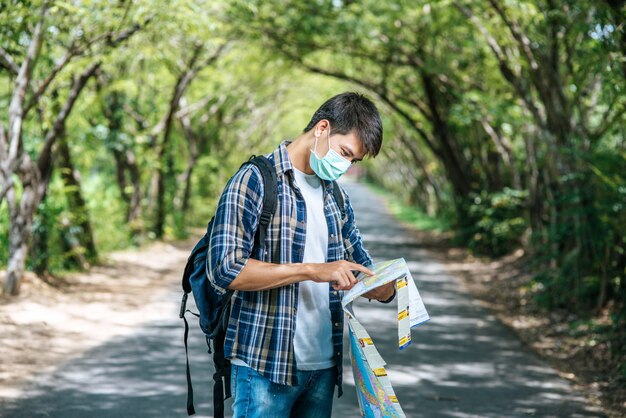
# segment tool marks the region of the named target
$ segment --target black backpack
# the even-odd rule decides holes
[[[199,318],[200,327],[205,335],[209,354],[212,354],[215,367],[213,392],[214,418],[224,418],[224,400],[231,396],[230,379],[231,366],[229,360],[225,359],[223,347],[230,313],[230,302],[234,290],[229,290],[223,294],[219,294],[210,283],[207,276],[207,264],[210,239],[214,217],[212,217],[207,226],[207,231],[194,247],[187,261],[184,271],[182,281],[183,294],[179,316],[183,319],[185,327],[184,336],[184,341],[186,356],[186,372],[188,392],[187,401],[187,411],[189,416],[195,414],[187,344],[189,328],[185,313],[189,312]],[[275,211],[278,192],[276,172],[273,164],[263,155],[257,156],[253,155],[241,165],[240,169],[249,163],[257,166],[262,174],[264,187],[263,206],[258,228],[255,234],[253,252],[264,244],[268,227]],[[341,219],[345,218],[345,205],[343,195],[337,183],[333,181],[333,195],[341,211]],[[186,304],[189,293],[192,292],[199,314],[186,309]]]

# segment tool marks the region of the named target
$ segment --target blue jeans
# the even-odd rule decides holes
[[[234,401],[232,406],[234,418],[286,418],[290,417],[307,418],[327,418],[331,416],[333,396],[337,373],[337,367],[320,370],[297,372],[299,386],[290,386],[277,384],[272,382],[249,367],[232,365],[231,376],[231,385]]]

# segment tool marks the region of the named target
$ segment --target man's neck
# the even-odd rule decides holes
[[[299,170],[307,174],[315,174],[311,168],[309,163],[310,153],[310,146],[311,140],[305,134],[301,134],[286,147],[292,165]]]

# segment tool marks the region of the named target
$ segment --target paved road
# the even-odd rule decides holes
[[[456,279],[446,274],[442,266],[430,260],[428,254],[385,210],[380,200],[360,184],[345,182],[357,215],[357,221],[371,255],[376,261],[403,256],[407,260],[432,320],[414,329],[412,346],[401,352],[397,351],[396,338],[395,307],[361,301],[355,308],[359,318],[375,339],[377,346],[388,363],[388,370],[397,395],[408,417],[604,417],[587,404],[582,396],[573,390],[570,384],[520,343],[512,332],[503,326],[489,313],[472,300]],[[184,417],[186,391],[181,321],[177,317],[179,296],[178,277],[172,277],[171,292],[164,297],[171,302],[171,320],[147,323],[132,336],[116,339],[62,365],[53,373],[39,376],[36,384],[27,388],[22,399],[0,405],[0,417],[55,417],[62,418],[85,417]],[[196,391],[196,408],[200,417],[212,415],[209,383],[211,372],[202,337],[196,332],[191,335],[191,361]],[[335,399],[333,417],[355,417],[359,415],[349,358],[345,356],[345,396]]]

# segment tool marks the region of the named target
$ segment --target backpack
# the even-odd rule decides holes
[[[215,368],[213,393],[214,417],[219,418],[224,418],[224,400],[231,396],[230,379],[231,366],[229,360],[225,359],[223,347],[230,314],[230,303],[234,290],[229,290],[223,294],[219,294],[213,287],[207,277],[207,264],[211,233],[214,219],[214,215],[207,225],[207,231],[194,247],[188,259],[183,273],[182,282],[183,293],[179,317],[183,319],[185,327],[184,340],[186,359],[186,372],[188,393],[187,398],[187,411],[189,416],[195,414],[195,409],[193,403],[193,390],[190,371],[188,353],[188,341],[189,326],[184,313],[189,312],[199,318],[199,324],[204,334],[208,347],[208,353],[212,354]],[[258,167],[262,175],[264,187],[263,205],[258,228],[255,234],[253,251],[264,245],[268,226],[274,214],[278,195],[278,189],[276,172],[273,164],[263,155],[257,156],[253,155],[241,165],[240,169],[249,164],[253,164]],[[343,195],[337,183],[333,181],[333,195],[340,209],[341,219],[345,219],[345,205]],[[199,312],[196,313],[186,309],[186,304],[189,293],[193,293],[194,300]]]

